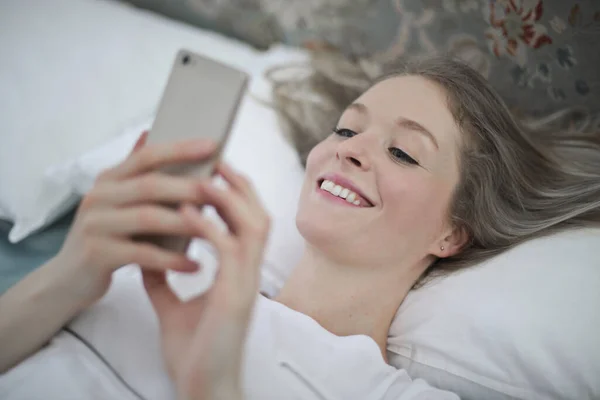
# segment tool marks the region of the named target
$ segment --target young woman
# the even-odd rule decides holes
[[[154,171],[165,164],[199,161],[209,156],[215,145],[204,141],[143,147],[143,136],[130,158],[101,175],[92,191],[83,200],[69,236],[59,254],[0,297],[0,342],[12,344],[1,348],[0,367],[5,371],[37,350],[68,321],[103,296],[111,281],[111,274],[123,264],[138,263],[142,268],[145,286],[160,321],[164,361],[181,399],[453,399],[457,396],[433,388],[386,364],[386,337],[395,312],[408,292],[427,274],[458,269],[534,237],[570,227],[594,225],[600,223],[600,138],[597,133],[550,131],[542,135],[540,126],[527,126],[516,121],[500,98],[476,72],[461,63],[444,58],[417,62],[380,78],[346,106],[332,133],[312,149],[306,160],[306,175],[297,212],[297,226],[306,241],[305,255],[276,299],[257,296],[259,267],[269,228],[268,216],[247,180],[222,163],[217,170],[230,185],[219,189],[208,182],[163,175]],[[214,285],[207,293],[187,303],[180,303],[165,283],[166,270],[193,271],[199,267],[184,257],[133,239],[138,234],[173,234],[201,237],[211,242],[219,253],[220,270]],[[213,204],[229,229],[223,232],[195,210],[194,204]],[[182,203],[180,210],[165,208],[163,203]]]

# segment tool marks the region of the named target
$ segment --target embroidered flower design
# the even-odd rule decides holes
[[[554,87],[548,87],[547,91],[550,97],[551,98],[556,101],[562,101],[566,100],[566,95],[564,91],[562,89]]]
[[[519,87],[523,87],[532,86],[531,74],[526,67],[522,67],[518,65],[514,65],[509,72],[512,78],[514,83]]]
[[[497,1],[491,0],[489,22],[491,26],[485,33],[490,45],[491,51],[498,57],[505,55],[515,58],[518,64],[524,65],[526,61],[526,51],[528,47],[536,49],[552,42],[546,28],[538,22],[543,15],[543,5],[542,0],[519,0]]]
[[[585,81],[581,79],[577,79],[575,82],[575,89],[577,93],[583,96],[587,95],[590,91],[590,87],[589,86]]]
[[[549,23],[552,28],[555,32],[559,34],[563,32],[566,28],[566,24],[564,20],[557,16],[555,16]]]
[[[570,69],[577,64],[577,60],[574,57],[572,48],[568,45],[564,46],[566,47],[558,48],[556,51],[557,61],[560,66],[566,69]]]
[[[543,63],[539,63],[536,69],[535,77],[541,81],[544,82],[549,83],[551,80],[551,69],[549,64],[542,62]]]

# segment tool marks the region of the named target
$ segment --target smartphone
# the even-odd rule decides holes
[[[201,163],[189,163],[177,165],[171,165],[159,171],[174,175],[207,178],[213,175],[215,166],[221,155],[248,83],[248,75],[244,72],[201,55],[182,49],[177,54],[159,105],[156,116],[147,138],[147,144],[163,143],[204,137],[212,139],[217,143],[217,150],[211,158]],[[143,238],[172,251],[186,253],[190,242],[190,238],[171,236],[152,236]],[[179,204],[171,204],[173,208]]]

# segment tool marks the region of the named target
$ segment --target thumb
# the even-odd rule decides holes
[[[142,268],[142,274],[144,287],[152,305],[159,318],[159,320],[171,310],[180,303],[179,299],[170,288],[166,280],[166,275],[164,271],[150,271]]]

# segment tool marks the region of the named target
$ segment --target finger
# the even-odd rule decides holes
[[[154,202],[180,204],[186,202],[198,204],[202,204],[202,190],[197,179],[188,178],[173,176],[156,172],[145,174],[129,180],[109,181],[103,184],[96,186],[86,197],[86,203],[93,203],[99,206],[120,207],[140,203]]]
[[[180,301],[170,288],[166,280],[166,276],[165,272],[153,271],[146,269],[142,269],[142,275],[144,287],[151,303],[160,320],[171,310],[180,303]]]
[[[147,146],[133,153],[123,162],[117,166],[107,171],[103,174],[103,178],[120,179],[125,179],[150,170],[154,170],[169,165],[197,162],[204,160],[210,157],[216,148],[215,141],[208,139],[197,139],[173,143]]]
[[[251,182],[248,178],[237,172],[224,162],[220,162],[217,166],[217,170],[228,182],[233,191],[240,193],[243,198],[247,200],[247,204],[249,208],[249,213],[253,217],[247,223],[247,232],[256,238],[265,240],[268,233],[269,225],[269,216],[264,207]]]
[[[196,210],[193,206],[185,205],[182,209],[182,213],[198,233],[206,238],[215,248],[218,254],[219,262],[219,268],[213,289],[225,296],[220,298],[231,311],[236,311],[246,312],[251,305],[254,297],[258,289],[259,273],[257,269],[247,268],[247,260],[240,259],[239,249],[235,239],[231,236],[223,232],[211,221]]]
[[[234,261],[235,243],[234,239],[228,234],[221,229],[212,221],[207,218],[191,205],[183,205],[181,211],[190,225],[195,231],[197,235],[204,237],[207,241],[213,245],[218,255],[219,263],[219,270],[215,281],[220,282],[225,281],[230,290],[237,290],[230,287],[239,283],[234,279],[240,279],[243,271],[237,271],[236,267],[237,263]]]
[[[236,271],[232,271],[236,263],[232,262],[236,251],[234,238],[224,231],[212,221],[202,214],[193,206],[188,204],[181,207],[181,211],[186,220],[197,235],[204,238],[213,245],[218,255],[219,262],[219,266],[218,280],[225,278],[230,284],[236,275]],[[237,276],[239,279],[240,274]]]
[[[253,186],[249,180],[245,177],[239,173],[235,171],[232,167],[227,164],[223,162],[219,162],[216,166],[216,170],[229,184],[233,190],[239,193],[246,198],[253,200],[259,203],[259,199],[257,194]]]
[[[148,135],[148,131],[146,130],[147,131],[143,131],[140,136],[137,140],[132,149],[131,153],[133,153],[137,151],[143,147],[146,143]]]
[[[224,231],[212,221],[200,213],[194,205],[186,204],[181,207],[181,213],[184,219],[195,236],[203,238],[213,244],[219,254],[219,258],[229,256],[232,244],[232,240],[227,233]]]
[[[153,234],[187,236],[191,236],[193,232],[180,214],[175,210],[160,206],[147,204],[138,206],[119,209],[103,209],[88,213],[83,219],[81,223],[82,229],[85,234],[92,235],[115,236],[125,236],[145,234]]]
[[[129,264],[138,264],[144,269],[159,271],[163,271],[172,270],[182,272],[197,272],[200,266],[195,262],[189,259],[183,254],[169,251],[147,242],[134,242],[115,238],[99,237],[95,237],[88,241],[83,251],[89,253],[89,259],[101,259],[102,265],[109,266],[113,269]]]
[[[244,235],[248,233],[248,229],[254,217],[250,211],[250,201],[244,198],[238,193],[229,188],[220,188],[209,182],[202,182],[201,185],[204,204],[212,205],[234,235]]]

